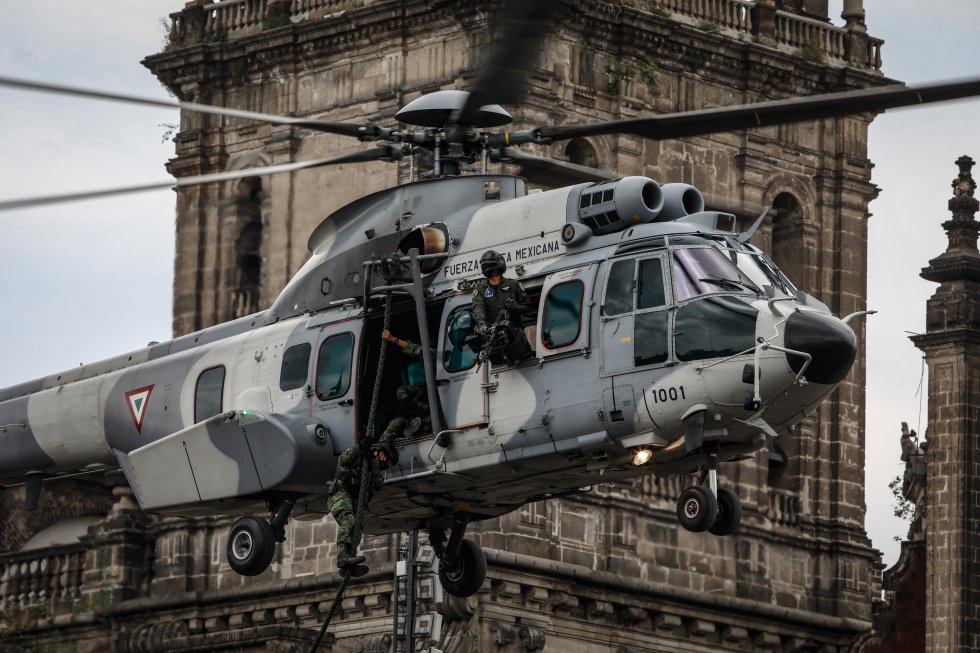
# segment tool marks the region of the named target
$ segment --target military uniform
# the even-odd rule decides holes
[[[418,432],[431,432],[431,419],[429,410],[427,390],[424,384],[415,383],[403,385],[397,388],[395,395],[397,416],[391,420],[379,440],[383,444],[389,444],[396,438],[404,434],[407,428],[411,430],[410,436]],[[405,355],[415,358],[422,358],[422,347],[418,344],[405,340],[407,346],[402,350]],[[392,446],[390,450],[397,456],[397,452]]]
[[[490,284],[488,279],[481,279],[475,286],[472,297],[473,314],[478,327],[481,325],[489,327],[496,320],[500,310],[505,309],[514,313],[525,313],[531,310],[526,292],[517,280],[501,277],[500,283],[496,285]]]
[[[328,509],[337,522],[337,541],[338,557],[352,556],[360,543],[360,535],[356,526],[356,505],[359,497],[363,456],[361,449],[356,446],[345,450],[339,458],[341,472],[335,492],[328,497]],[[370,466],[370,478],[366,480],[371,484],[368,490],[368,502],[373,492],[383,487],[383,472],[382,463],[372,455]]]

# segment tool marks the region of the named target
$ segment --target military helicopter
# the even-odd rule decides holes
[[[412,182],[365,196],[326,217],[309,238],[311,257],[268,310],[120,356],[0,390],[0,424],[5,425],[0,478],[27,484],[29,505],[36,503],[43,479],[119,467],[146,511],[172,515],[241,514],[228,533],[228,562],[237,572],[252,576],[267,569],[288,518],[321,517],[338,470],[337,456],[363,438],[375,382],[387,398],[404,382],[405,359],[378,370],[383,325],[420,343],[431,430],[397,440],[398,463],[388,469],[365,522],[368,534],[426,528],[438,554],[443,587],[456,596],[474,595],[485,579],[486,556],[465,534],[468,523],[508,513],[529,502],[580,491],[587,485],[653,474],[702,474],[677,500],[678,522],[688,530],[724,536],[736,531],[742,514],[739,498],[718,482],[719,464],[749,457],[809,413],[847,377],[858,347],[848,323],[860,314],[837,317],[786,277],[750,240],[766,216],[739,234],[734,214],[706,210],[703,195],[694,187],[638,177],[619,178],[521,153],[516,146],[609,133],[674,138],[980,95],[980,79],[911,88],[891,87],[637,119],[496,132],[512,120],[500,105],[518,102],[528,61],[547,17],[542,3],[526,3],[515,27],[468,92],[442,91],[420,97],[395,114],[406,129],[281,117],[187,103],[181,109],[299,126],[374,142],[380,146],[346,157],[177,180],[179,186],[344,162],[412,158]],[[525,353],[490,347],[488,364],[478,364],[484,344],[473,338],[472,286],[481,277],[480,258],[489,249],[498,252],[537,306],[531,314],[498,325]],[[594,179],[545,192],[529,192],[522,178],[489,172],[497,161],[544,166]],[[140,98],[0,78],[3,85],[151,104]],[[0,208],[31,205],[51,198],[5,201]]]

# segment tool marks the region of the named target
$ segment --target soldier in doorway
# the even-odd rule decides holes
[[[396,415],[389,423],[379,441],[379,446],[384,447],[393,463],[397,462],[397,452],[392,443],[395,438],[402,436],[410,437],[420,432],[431,430],[431,420],[425,383],[424,365],[420,360],[409,365],[407,372],[407,383],[399,387],[395,392],[396,406]],[[399,347],[403,353],[413,358],[422,358],[422,346],[413,342],[395,337],[390,331],[384,330],[381,335],[384,340]]]
[[[502,276],[506,270],[506,262],[503,256],[494,250],[488,250],[481,256],[480,265],[485,280],[480,280],[475,286],[472,298],[473,313],[476,321],[476,333],[485,338],[490,335],[490,327],[497,319],[501,310],[505,310],[513,314],[521,314],[533,311],[526,293],[518,281]]]

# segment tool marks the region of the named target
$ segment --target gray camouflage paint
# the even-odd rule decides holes
[[[484,517],[506,513],[526,502],[596,483],[647,474],[689,471],[706,462],[703,454],[684,455],[681,419],[694,410],[708,411],[705,439],[724,442],[723,461],[761,449],[769,435],[796,423],[837,385],[797,384],[784,354],[770,350],[760,356],[763,410],[751,416],[740,404],[751,390],[741,379],[752,354],[692,363],[610,368],[605,363],[601,299],[611,259],[628,244],[634,257],[650,253],[641,243],[662,234],[711,232],[716,216],[707,212],[685,217],[675,197],[690,193],[690,186],[667,191],[673,213],[656,215],[655,198],[632,196],[615,199],[616,212],[627,221],[618,231],[583,239],[581,196],[595,187],[589,184],[525,195],[523,180],[489,175],[409,184],[362,198],[327,218],[309,239],[313,255],[268,311],[75,370],[0,390],[0,478],[17,478],[32,470],[54,475],[104,465],[122,465],[144,508],[183,515],[263,510],[263,497],[275,490],[307,494],[295,512],[323,512],[327,484],[336,476],[336,456],[354,442],[358,364],[347,393],[324,403],[303,388],[283,393],[278,387],[282,353],[295,343],[310,342],[314,353],[324,339],[338,333],[353,333],[357,358],[364,321],[358,304],[337,302],[361,295],[364,259],[392,252],[411,229],[438,221],[448,229],[451,243],[445,263],[426,279],[430,293],[443,307],[437,347],[445,347],[445,321],[454,309],[469,303],[465,282],[480,276],[474,261],[489,247],[508,256],[510,273],[543,291],[573,277],[585,286],[583,326],[575,342],[550,351],[536,340],[536,359],[518,366],[449,373],[437,351],[436,372],[450,443],[442,448],[430,437],[401,444],[400,465],[388,471],[386,485],[372,505],[369,533],[413,528],[435,510],[456,507]],[[225,368],[221,415],[194,425],[194,387],[201,372],[220,365]],[[756,336],[782,346],[783,318],[764,297],[731,291],[757,308]],[[125,393],[152,386],[139,430]],[[630,463],[632,446],[657,446],[653,462],[638,468]],[[657,402],[655,392],[682,385],[690,390],[683,401]],[[784,302],[779,311],[827,310],[804,297]],[[647,179],[627,177],[621,188],[649,188]],[[310,433],[319,424],[330,430],[323,444]],[[572,224],[568,246],[560,234]],[[487,199],[487,189],[499,192],[500,199]],[[542,333],[540,309],[536,333]]]

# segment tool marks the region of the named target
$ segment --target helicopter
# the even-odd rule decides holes
[[[368,393],[382,344],[380,296],[394,292],[393,328],[422,342],[432,433],[398,442],[399,458],[372,504],[367,533],[427,527],[435,541],[450,532],[440,571],[445,589],[463,597],[479,589],[485,569],[480,548],[464,537],[467,524],[596,483],[650,474],[702,473],[702,481],[684,490],[677,504],[682,527],[723,536],[738,528],[739,497],[717,483],[718,464],[749,456],[815,408],[849,372],[858,346],[847,322],[792,284],[750,240],[761,221],[739,234],[732,214],[705,211],[703,198],[694,187],[635,177],[584,183],[531,194],[521,178],[489,174],[490,162],[533,162],[515,146],[619,131],[650,137],[676,137],[859,111],[869,111],[978,93],[977,83],[868,91],[628,121],[492,133],[510,121],[504,109],[488,101],[514,102],[501,71],[514,69],[505,62],[490,67],[467,94],[436,92],[407,105],[396,117],[416,130],[286,119],[294,124],[380,143],[381,147],[319,164],[417,157],[429,176],[358,200],[327,217],[310,237],[311,258],[267,311],[91,365],[0,391],[0,417],[10,444],[0,455],[0,476],[24,478],[35,501],[42,478],[113,466],[123,469],[144,510],[174,515],[271,513],[270,519],[241,519],[229,532],[229,563],[243,574],[261,573],[286,517],[325,514],[323,497],[337,473],[336,457],[362,434]],[[499,250],[538,306],[532,317],[510,327],[524,336],[534,356],[510,362],[502,355],[476,370],[469,296],[485,250]],[[394,283],[381,276],[377,252],[397,253],[410,278]],[[402,381],[393,367],[381,376],[388,393]]]

